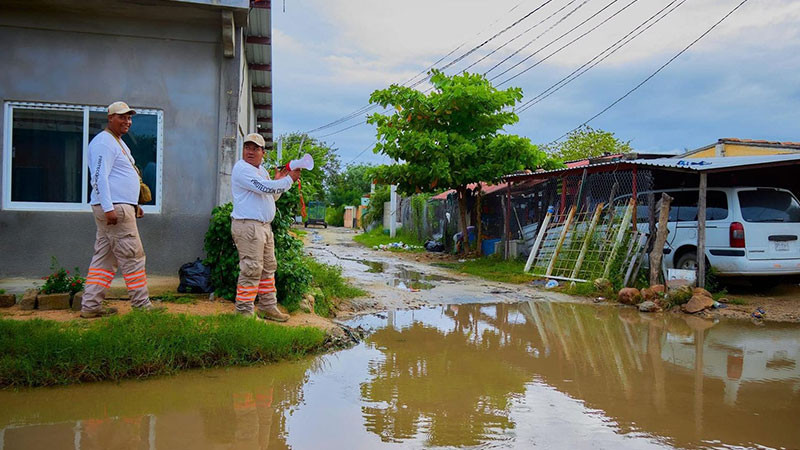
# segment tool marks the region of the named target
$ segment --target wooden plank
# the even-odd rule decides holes
[[[651,286],[659,284],[659,274],[661,269],[663,254],[663,249],[666,241],[668,230],[667,225],[670,207],[673,198],[663,192],[660,202],[660,210],[656,238],[650,256],[650,275],[649,280]]]
[[[635,249],[631,255],[627,270],[623,282],[623,286],[627,287],[632,276],[633,275],[638,272],[639,262],[641,259],[641,255],[643,251],[646,247],[646,240],[648,239],[646,235],[640,234],[639,238],[636,243]]]
[[[625,211],[623,219],[617,232],[611,252],[605,266],[603,277],[607,279],[609,275],[611,267],[621,245],[632,216],[632,211],[635,206],[635,199],[631,198]]]
[[[554,212],[554,207],[550,206],[540,228],[535,242],[531,250],[524,269],[524,273],[530,271],[532,265],[536,255],[542,242],[548,226],[552,217]]]
[[[563,228],[560,235],[559,239],[555,248],[549,265],[546,274],[548,278],[551,274],[553,269],[559,253],[564,242],[568,231],[570,227],[576,211],[576,207],[572,206],[568,214],[567,218],[563,224]]]
[[[574,269],[570,276],[573,279],[577,278],[578,273],[581,267],[593,235],[597,224],[602,213],[603,203],[598,204],[594,213],[586,235],[586,238],[583,243]]]
[[[702,288],[705,287],[705,277],[706,273],[705,256],[706,220],[707,196],[707,173],[701,172],[700,176],[698,206],[697,217],[698,222],[697,243],[697,286]]]

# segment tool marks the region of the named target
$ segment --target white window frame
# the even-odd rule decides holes
[[[57,104],[11,101],[6,101],[4,105],[3,160],[2,210],[19,211],[50,211],[54,212],[91,211],[91,206],[87,200],[88,194],[88,187],[85,182],[88,176],[89,112],[105,112],[107,107],[99,106]],[[12,201],[11,195],[13,112],[15,108],[26,109],[76,111],[83,113],[83,137],[81,183],[81,202],[68,203],[64,202],[30,202]],[[142,205],[144,212],[152,214],[161,214],[162,202],[163,140],[163,111],[153,109],[135,108],[137,112],[157,116],[157,152],[156,156],[157,164],[155,205]]]

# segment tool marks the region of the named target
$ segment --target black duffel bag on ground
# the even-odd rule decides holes
[[[177,290],[181,293],[208,293],[213,291],[210,268],[204,265],[198,257],[195,262],[187,263],[181,266],[179,272],[180,283]]]

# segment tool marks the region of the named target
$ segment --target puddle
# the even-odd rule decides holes
[[[408,269],[402,266],[398,266],[398,271],[390,275],[392,277],[387,284],[401,289],[422,290],[427,290],[432,289],[440,282],[455,281],[454,279],[439,275],[431,274],[426,274]]]
[[[372,273],[384,273],[386,266],[386,264],[381,262],[361,260],[360,263],[369,267],[365,272]]]
[[[520,304],[456,305],[359,317],[349,323],[373,329],[366,341],[352,349],[299,361],[254,367],[196,371],[149,380],[18,391],[0,391],[0,448],[418,448],[425,447],[536,448],[796,448],[800,438],[800,326],[769,323],[759,327],[748,322],[726,321],[715,323],[683,315],[641,315],[636,310],[594,305],[529,302]]]

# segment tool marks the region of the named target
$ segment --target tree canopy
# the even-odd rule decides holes
[[[549,146],[544,146],[545,150],[554,157],[563,161],[571,161],[601,156],[605,154],[612,154],[627,153],[632,151],[629,141],[622,141],[616,138],[613,133],[593,128],[587,125],[585,125],[568,134],[565,140]]]
[[[370,192],[372,179],[371,171],[373,166],[362,164],[357,165],[349,165],[341,172],[331,175],[327,182],[327,196],[328,202],[336,206],[347,205],[356,205],[360,204],[360,200],[363,195]]]
[[[265,158],[268,167],[274,167],[278,165],[284,165],[292,159],[296,159],[308,152],[314,159],[315,167],[311,171],[303,170],[301,177],[303,195],[307,202],[313,199],[323,200],[327,180],[338,172],[340,168],[340,163],[334,149],[327,144],[311,137],[304,133],[292,133],[281,135],[279,139],[283,139],[282,160],[277,162],[277,149],[268,151]]]
[[[395,84],[386,89],[374,91],[370,97],[370,102],[386,107],[391,105],[396,111],[389,115],[377,113],[368,118],[368,122],[377,126],[378,143],[373,151],[392,157],[398,164],[379,166],[374,173],[380,181],[397,184],[400,191],[407,194],[445,189],[457,189],[478,181],[497,182],[504,175],[527,168],[536,168],[550,163],[546,155],[526,138],[502,133],[504,127],[519,121],[517,114],[511,109],[522,97],[522,89],[514,87],[498,91],[483,75],[466,73],[450,76],[433,69],[430,80],[434,89],[428,94]]]
[[[377,167],[374,172],[379,182],[397,184],[399,192],[406,194],[452,189],[458,190],[463,237],[466,237],[466,200],[468,183],[497,182],[505,175],[521,170],[556,166],[553,162],[527,138],[503,133],[504,127],[520,120],[512,108],[523,96],[521,88],[513,87],[498,91],[483,75],[466,73],[450,76],[432,69],[430,79],[433,89],[427,94],[411,88],[393,84],[388,89],[377,90],[371,94],[370,101],[385,108],[391,106],[395,111],[390,114],[375,113],[366,120],[377,127],[378,142],[374,150],[395,160],[396,164]]]

